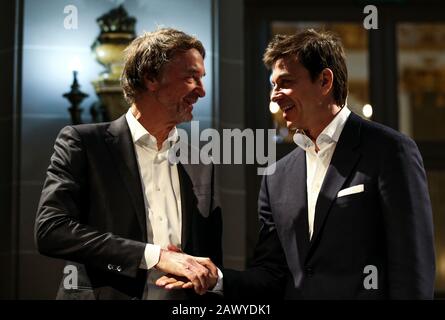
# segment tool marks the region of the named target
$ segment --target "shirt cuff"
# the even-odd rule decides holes
[[[150,244],[146,244],[144,252],[144,255],[141,260],[140,267],[142,269],[150,270],[152,268],[159,262],[160,256],[160,250],[161,250],[159,245]]]
[[[223,275],[220,269],[218,267],[217,269],[218,275],[218,279],[216,284],[215,287],[211,290],[209,291],[211,292],[223,295]]]

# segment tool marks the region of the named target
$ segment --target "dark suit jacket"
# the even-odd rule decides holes
[[[260,235],[252,267],[243,273],[224,269],[224,296],[234,298],[269,295],[276,298],[284,295],[288,299],[429,299],[433,297],[435,266],[432,214],[426,178],[421,156],[415,143],[409,138],[393,130],[378,124],[363,120],[352,112],[341,134],[317,200],[313,238],[309,240],[307,212],[306,163],[305,151],[298,148],[276,163],[275,174],[264,176],[259,197]],[[366,289],[363,282],[369,271],[364,272],[367,265],[376,266],[378,273],[378,289]],[[364,184],[364,192],[349,195],[337,198],[337,194],[341,189]]]
[[[147,272],[139,268],[147,239],[146,218],[142,187],[132,139],[125,117],[123,116],[115,121],[109,123],[69,126],[62,129],[55,142],[55,151],[51,159],[43,189],[36,218],[35,231],[36,243],[40,253],[53,257],[67,260],[79,269],[79,290],[59,290],[59,298],[68,299],[72,298],[117,299],[141,298],[146,280]],[[222,262],[222,252],[221,239],[222,233],[221,210],[214,198],[214,166],[201,164],[189,165],[178,163],[178,170],[181,194],[182,212],[182,250],[192,255],[209,257],[219,266]],[[189,298],[196,297],[189,289]]]

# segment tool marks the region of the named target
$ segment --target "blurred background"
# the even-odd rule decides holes
[[[362,12],[368,1],[205,0],[9,0],[1,4],[0,35],[0,143],[2,149],[0,163],[0,299],[53,299],[63,274],[63,261],[38,255],[34,244],[33,224],[43,182],[56,135],[65,125],[113,120],[128,109],[122,98],[119,84],[122,50],[135,36],[162,26],[174,27],[197,36],[207,49],[205,86],[207,94],[194,108],[194,120],[199,120],[200,130],[211,127],[219,129],[247,128],[260,129],[276,128],[277,153],[279,159],[295,147],[285,126],[281,113],[269,100],[269,73],[263,66],[261,58],[269,39],[275,34],[293,33],[299,29],[311,27],[334,31],[341,37],[346,50],[349,79],[348,107],[366,119],[382,123],[411,136],[419,146],[427,172],[434,217],[437,265],[436,282],[436,298],[445,298],[445,19],[442,1],[381,0],[374,3],[378,11],[377,29],[365,29],[363,22],[369,13]],[[261,178],[253,165],[219,165],[217,169],[217,181],[223,211],[224,227],[224,265],[237,269],[244,269],[252,254],[257,238],[257,197]]]

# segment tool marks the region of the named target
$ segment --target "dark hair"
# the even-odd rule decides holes
[[[323,69],[328,68],[333,72],[333,96],[336,102],[340,106],[344,106],[347,95],[347,71],[344,51],[340,38],[331,33],[323,31],[316,31],[313,29],[308,29],[293,35],[276,35],[269,44],[263,56],[263,61],[269,70],[278,59],[287,57],[293,55],[297,57],[299,62],[308,70],[313,82],[319,76]]]
[[[162,68],[176,53],[194,49],[198,50],[202,57],[205,58],[205,50],[201,42],[196,38],[181,31],[170,28],[162,28],[152,32],[147,32],[133,40],[125,50],[124,66],[121,81],[124,95],[128,103],[132,104],[140,93],[146,90],[145,83],[145,78],[156,78],[160,73]]]

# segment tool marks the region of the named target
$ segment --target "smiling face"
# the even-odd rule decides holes
[[[157,79],[148,81],[148,86],[153,93],[157,103],[159,103],[162,111],[166,113],[166,117],[172,122],[176,124],[183,122],[191,121],[193,117],[192,113],[193,107],[197,100],[205,96],[205,90],[202,82],[202,78],[205,74],[204,62],[202,57],[198,50],[194,49],[190,49],[186,51],[177,53],[163,68]]]
[[[284,118],[287,122],[288,128],[297,129],[310,130],[312,126],[317,124],[317,120],[323,112],[323,100],[322,75],[313,81],[312,80],[308,71],[304,66],[300,64],[295,56],[289,56],[277,60],[272,67],[273,72],[271,79],[273,90],[271,96],[271,100],[279,105],[283,113]]]

